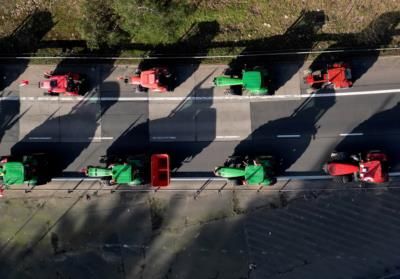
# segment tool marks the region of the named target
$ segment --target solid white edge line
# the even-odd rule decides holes
[[[349,49],[316,50],[292,51],[280,52],[276,51],[266,52],[248,53],[233,55],[203,55],[181,56],[135,56],[125,57],[107,56],[103,57],[95,56],[94,57],[88,56],[8,56],[0,57],[0,59],[20,59],[24,60],[45,59],[54,59],[77,60],[141,60],[145,59],[149,60],[162,59],[202,59],[225,58],[247,57],[268,56],[274,56],[311,54],[334,53],[369,52],[374,51],[378,51],[399,50],[400,47],[385,47],[383,48],[371,48]],[[23,54],[29,55],[29,53],[25,53]]]

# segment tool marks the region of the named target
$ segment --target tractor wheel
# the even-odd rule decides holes
[[[230,185],[233,186],[240,186],[242,185],[242,181],[241,180],[236,178],[233,178],[228,180]]]
[[[331,153],[330,157],[332,161],[344,161],[348,160],[349,156],[346,152],[337,152],[335,151]]]
[[[341,176],[334,176],[333,178],[334,182],[338,183],[339,184],[346,184],[350,182],[351,180],[351,176],[347,175],[343,175]]]
[[[148,91],[147,88],[144,87],[140,85],[138,85],[135,90],[135,93],[146,93]]]
[[[309,68],[305,70],[304,69],[303,74],[305,76],[309,76],[307,75],[312,74],[312,70]]]

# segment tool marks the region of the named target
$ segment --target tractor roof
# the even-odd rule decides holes
[[[260,165],[247,165],[245,169],[245,179],[249,185],[253,185],[262,183],[264,180],[265,174],[264,167]]]
[[[25,179],[25,170],[24,165],[20,162],[8,162],[3,165],[4,181],[5,185],[23,184]]]
[[[256,90],[261,88],[262,86],[262,79],[263,79],[261,71],[245,71],[243,74],[242,81],[243,79],[243,86],[247,89],[251,91],[252,90]]]
[[[132,166],[128,164],[121,164],[119,165],[114,165],[112,169],[112,176],[115,181],[119,184],[123,184],[130,183],[132,180]]]

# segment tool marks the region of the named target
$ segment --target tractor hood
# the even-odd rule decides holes
[[[215,169],[215,175],[225,178],[231,178],[244,177],[245,175],[245,171],[244,169],[229,167],[219,167]]]
[[[333,176],[349,175],[355,173],[356,173],[359,171],[359,167],[360,166],[348,163],[330,162],[332,163],[328,163],[324,168],[327,173]]]
[[[86,174],[88,177],[94,177],[98,178],[112,176],[112,170],[108,168],[97,167],[93,167],[89,166],[87,169]]]
[[[215,77],[213,81],[214,85],[218,87],[228,86],[232,86],[243,85],[243,80],[239,78],[234,78],[223,76],[218,76],[220,77]]]

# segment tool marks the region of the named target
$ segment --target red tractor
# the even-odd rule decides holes
[[[352,86],[352,77],[351,70],[348,64],[342,63],[335,63],[331,65],[327,65],[326,68],[314,71],[308,69],[305,73],[304,81],[311,87],[311,92],[320,89],[331,89],[348,88]]]
[[[149,90],[156,92],[162,92],[162,93],[166,92],[173,91],[176,84],[176,77],[168,68],[164,67],[156,67],[151,69],[142,71],[141,70],[137,70],[134,75],[124,79],[126,83],[138,86],[136,88],[136,92],[140,93],[145,92]]]
[[[325,172],[333,177],[336,182],[345,183],[352,181],[363,183],[380,184],[388,181],[389,177],[388,172],[388,158],[386,154],[380,151],[370,151],[366,153],[348,156],[345,152],[333,152],[330,157],[330,161],[323,166]]]
[[[51,72],[44,74],[45,80],[39,82],[39,88],[47,90],[44,95],[58,95],[62,94],[66,95],[75,96],[81,95],[83,90],[83,86],[85,82],[85,79],[82,74],[74,73],[70,73],[55,75]]]

